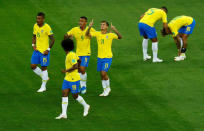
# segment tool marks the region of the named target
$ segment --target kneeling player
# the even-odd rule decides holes
[[[177,46],[178,52],[178,56],[173,59],[176,61],[180,61],[186,59],[186,55],[185,54],[187,47],[187,40],[190,34],[192,34],[193,30],[195,26],[195,21],[192,17],[186,16],[179,16],[177,17],[176,17],[172,20],[169,22],[168,26],[168,30],[162,30],[162,35],[165,36],[169,34],[171,34],[172,35],[175,42]]]
[[[66,69],[61,71],[63,72],[61,73],[66,73],[65,78],[63,82],[62,89],[62,113],[55,119],[67,118],[67,112],[68,100],[68,96],[71,91],[72,94],[74,99],[76,99],[79,103],[83,105],[84,109],[84,111],[83,116],[87,116],[89,111],[90,105],[88,105],[80,95],[78,95],[80,91],[80,76],[78,72],[79,64],[81,60],[79,58],[75,53],[71,51],[74,49],[74,44],[72,40],[70,39],[66,39],[61,42],[63,48],[66,53],[66,58],[65,63]]]

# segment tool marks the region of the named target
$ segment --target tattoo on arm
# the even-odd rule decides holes
[[[51,47],[53,46],[55,41],[54,36],[55,35],[50,35],[49,34],[50,44],[49,48],[53,48]]]
[[[36,44],[36,35],[33,35],[32,40],[32,44]]]

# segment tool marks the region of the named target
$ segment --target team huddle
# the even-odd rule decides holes
[[[101,27],[100,31],[96,31],[93,27],[93,19],[87,27],[87,17],[84,16],[79,18],[79,26],[73,28],[67,32],[64,36],[64,40],[62,40],[61,45],[66,54],[65,67],[62,71],[65,75],[65,77],[62,86],[62,111],[60,115],[55,119],[67,118],[68,97],[70,92],[75,100],[76,100],[84,107],[84,111],[83,116],[87,116],[90,108],[90,104],[89,106],[80,94],[85,94],[87,91],[87,73],[86,73],[90,58],[91,52],[91,40],[94,36],[97,41],[98,48],[97,65],[97,69],[100,73],[103,91],[99,96],[105,97],[109,95],[111,91],[110,85],[110,81],[109,77],[107,73],[111,67],[113,54],[111,48],[113,39],[122,39],[122,36],[114,26],[106,21],[101,21]],[[161,32],[164,37],[170,33],[173,37],[178,49],[178,55],[173,59],[176,61],[180,61],[186,59],[186,55],[185,54],[187,46],[187,39],[190,33],[191,35],[195,25],[195,21],[192,17],[186,16],[180,16],[175,18],[167,24],[167,12],[168,12],[166,7],[159,8],[161,9],[153,8],[149,9],[145,14],[141,16],[138,26],[139,27],[140,35],[144,37],[142,44],[143,50],[143,57],[144,61],[152,58],[147,54],[148,43],[148,39],[151,39],[152,42],[153,60],[154,63],[158,62],[162,62],[163,60],[158,58],[157,54],[158,50],[158,43],[156,30],[154,27],[155,22],[162,18],[163,24],[163,28]],[[53,33],[51,27],[45,23],[45,13],[39,12],[36,19],[37,22],[34,26],[33,30],[32,45],[34,51],[33,52],[31,60],[31,67],[35,74],[41,77],[42,81],[41,88],[36,92],[42,92],[46,91],[46,84],[49,79],[48,74],[47,67],[49,66],[50,56],[50,51],[55,41]],[[74,46],[73,37],[76,41],[76,54],[74,51]],[[41,68],[37,67],[40,63]]]

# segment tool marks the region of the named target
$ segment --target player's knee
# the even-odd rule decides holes
[[[47,70],[47,67],[46,66],[42,66],[41,69],[43,71]]]
[[[151,38],[152,42],[157,42],[158,41],[157,38],[153,38],[152,40]]]
[[[74,99],[77,99],[78,98],[78,94],[74,94],[72,95]]]
[[[101,76],[103,80],[107,79],[107,77],[108,77],[106,72],[101,72]]]
[[[80,68],[80,73],[85,74],[85,69],[84,68]]]
[[[67,97],[68,95],[68,93],[67,92],[63,92],[62,95],[62,97]]]
[[[32,70],[35,70],[37,66],[38,65],[32,64],[30,65],[32,66],[30,66]]]

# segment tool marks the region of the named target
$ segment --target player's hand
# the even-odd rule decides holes
[[[94,23],[93,20],[93,18],[89,24],[89,27],[92,27]]]
[[[49,51],[47,50],[45,51],[43,51],[45,52],[42,54],[47,55],[49,54]]]
[[[68,72],[64,69],[60,72],[64,73]]]
[[[115,26],[112,25],[112,21],[111,24],[111,28],[114,32],[116,30]]]

